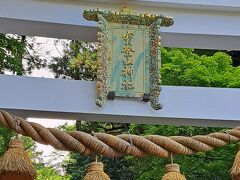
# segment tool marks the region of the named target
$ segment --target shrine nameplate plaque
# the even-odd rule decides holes
[[[107,98],[112,100],[116,97],[140,97],[146,102],[150,100],[151,104],[154,109],[161,109],[161,104],[157,101],[160,94],[160,69],[159,71],[161,57],[159,49],[160,43],[159,28],[162,26],[171,26],[173,22],[172,18],[159,15],[155,15],[139,14],[133,13],[126,8],[119,13],[115,12],[108,12],[96,10],[84,11],[84,17],[88,20],[98,21],[99,25],[98,38],[98,61],[97,84],[98,94],[97,105],[102,106]]]

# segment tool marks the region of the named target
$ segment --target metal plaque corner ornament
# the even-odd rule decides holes
[[[161,38],[160,37],[159,30],[161,26],[170,26],[174,23],[172,17],[167,17],[160,15],[138,14],[130,12],[127,8],[123,10],[119,12],[117,12],[94,10],[85,10],[83,14],[85,19],[92,21],[97,21],[99,25],[98,30],[98,57],[97,61],[98,65],[97,76],[97,88],[98,96],[96,102],[98,106],[103,106],[103,105],[107,99],[113,100],[116,97],[140,97],[143,101],[147,102],[150,100],[152,107],[157,110],[162,108],[159,102],[160,88],[160,73],[159,68],[161,61],[159,47]]]

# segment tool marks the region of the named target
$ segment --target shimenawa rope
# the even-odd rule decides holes
[[[225,132],[217,132],[206,135],[199,135],[190,137],[176,136],[167,137],[158,135],[153,135],[141,136],[125,134],[115,136],[103,133],[96,133],[96,138],[89,134],[82,132],[74,131],[76,132],[65,132],[52,128],[46,128],[39,124],[33,122],[29,122],[19,117],[13,116],[9,113],[5,111],[0,111],[0,123],[5,127],[25,136],[29,136],[35,141],[44,144],[50,145],[59,150],[64,150],[76,152],[86,156],[98,154],[110,157],[118,157],[126,154],[138,157],[152,155],[166,158],[173,154],[191,155],[197,152],[206,152],[211,150],[214,148],[224,146],[231,142],[238,141],[240,140],[240,127],[228,130]],[[20,126],[16,129],[15,125],[16,119]]]

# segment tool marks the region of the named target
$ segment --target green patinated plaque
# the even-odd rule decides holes
[[[97,84],[98,96],[97,105],[102,106],[107,99],[114,99],[115,96],[122,97],[141,97],[145,102],[150,100],[151,104],[154,109],[159,109],[162,107],[158,102],[158,98],[160,94],[160,87],[159,66],[161,57],[159,55],[159,50],[160,41],[159,30],[160,26],[169,26],[173,24],[172,18],[160,15],[134,14],[125,8],[120,13],[114,12],[108,12],[96,10],[84,11],[84,17],[88,20],[98,21],[99,25],[98,38],[98,61]]]
[[[149,93],[149,81],[144,81],[149,79],[149,44],[148,46],[149,38],[149,28],[145,27],[139,27],[136,25],[132,25],[116,24],[114,23],[109,25],[109,30],[108,34],[109,38],[108,47],[108,51],[111,56],[109,59],[109,64],[108,73],[111,77],[107,81],[107,83],[110,87],[110,91],[114,91],[116,96],[137,97],[143,97],[143,93]]]

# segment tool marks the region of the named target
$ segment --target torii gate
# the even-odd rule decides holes
[[[238,110],[240,103],[240,89],[177,87],[164,86],[161,96],[161,101],[164,105],[163,109],[156,112],[147,105],[130,99],[107,102],[103,108],[95,106],[96,92],[96,82],[89,82],[53,79],[34,78],[0,75],[0,108],[12,112],[15,117],[4,111],[0,111],[0,122],[6,127],[15,131],[20,134],[31,136],[34,140],[41,143],[50,144],[57,149],[75,151],[85,155],[100,154],[110,157],[116,157],[127,154],[139,157],[152,154],[161,157],[169,157],[172,153],[189,155],[199,151],[205,152],[210,150],[214,147],[221,147],[232,141],[240,141],[240,127],[224,132],[214,133],[204,136],[183,137],[179,136],[166,137],[160,136],[151,136],[141,137],[134,135],[123,135],[114,136],[96,132],[95,137],[82,132],[62,132],[56,129],[45,128],[38,124],[25,121],[17,116],[25,117],[79,119],[77,120],[147,123],[162,124],[234,127],[239,123],[240,112]],[[233,0],[200,0],[196,2],[192,0],[138,0],[134,1],[128,1],[131,9],[152,14],[159,12],[175,17],[175,26],[162,30],[163,45],[170,47],[187,47],[203,49],[214,49],[237,50],[240,46],[240,3]],[[75,39],[87,41],[95,41],[97,37],[96,23],[88,22],[82,18],[84,9],[97,8],[113,10],[119,9],[118,1],[104,0],[75,1],[59,0],[0,0],[0,32],[71,39]],[[238,153],[233,166],[232,175],[238,178],[240,153]],[[179,165],[171,164],[169,169],[167,164],[167,172],[179,172]],[[96,162],[89,165],[89,171],[96,170],[93,166],[100,165],[97,171],[103,171],[103,165]],[[23,146],[13,140],[8,147],[23,150]],[[61,96],[67,91],[67,95]],[[31,175],[34,178],[34,171]]]
[[[96,94],[95,82],[72,81],[70,80],[48,79],[24,77],[0,75],[0,108],[5,109],[14,114],[25,118],[30,117],[44,118],[73,119],[96,121],[126,122],[163,124],[209,126],[224,127],[233,127],[239,124],[240,112],[237,110],[240,105],[240,89],[188,87],[176,87],[164,86],[160,97],[161,101],[164,105],[163,109],[158,111],[152,110],[148,105],[130,100],[108,101],[104,107],[97,107],[95,104]],[[201,0],[197,2],[193,0],[140,0],[136,1],[129,1],[131,9],[156,14],[159,12],[174,17],[176,23],[170,28],[162,29],[162,45],[168,47],[187,47],[203,49],[214,49],[237,50],[240,46],[240,2],[232,0],[223,0],[219,1],[215,0]],[[0,0],[0,32],[21,34],[35,36],[41,36],[58,38],[75,39],[87,41],[96,41],[97,35],[97,23],[86,21],[82,15],[84,9],[96,8],[118,10],[120,7],[118,1],[106,0],[77,1],[57,0],[50,0],[46,1],[40,0]],[[63,97],[64,92],[69,92]]]

